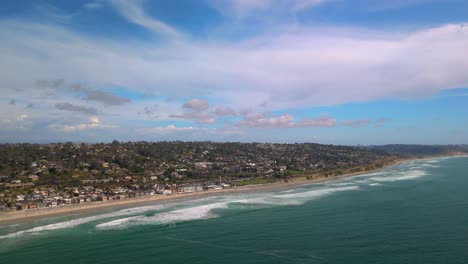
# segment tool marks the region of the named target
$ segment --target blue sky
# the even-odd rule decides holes
[[[0,142],[108,142],[114,140],[196,140],[259,142],[311,142],[354,145],[402,143],[433,144],[468,144],[468,47],[468,2],[459,0],[397,0],[389,1],[353,0],[229,0],[130,1],[118,0],[62,1],[6,1],[2,2],[0,13],[0,70],[2,74],[0,81]]]

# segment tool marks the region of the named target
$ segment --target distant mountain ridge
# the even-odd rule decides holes
[[[387,145],[383,145],[369,146],[365,148],[384,151],[390,154],[393,154],[405,156],[419,157],[428,156],[454,155],[461,155],[468,154],[468,145],[427,145],[405,144],[391,144]]]

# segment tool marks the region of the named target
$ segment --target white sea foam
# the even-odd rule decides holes
[[[422,164],[421,166],[425,167],[436,168],[441,167],[439,165],[427,164]]]
[[[365,178],[363,179],[375,176],[380,176],[388,174],[388,172],[384,170],[380,171],[366,174],[362,174],[349,177],[348,176],[345,180],[347,183],[348,181],[352,184],[355,183],[359,183],[360,181],[361,180],[355,181],[355,179],[360,179]],[[363,181],[365,181],[364,179]]]
[[[357,186],[345,186],[347,187],[328,188],[296,193],[287,193],[281,192],[281,194],[273,195],[270,193],[262,193],[261,196],[256,195],[243,199],[236,199],[236,197],[232,197],[222,202],[203,205],[199,205],[187,208],[158,213],[153,216],[136,216],[119,219],[97,225],[96,228],[101,229],[121,229],[136,225],[153,224],[168,224],[217,217],[213,210],[220,209],[227,209],[229,204],[258,205],[299,205],[309,200],[342,191],[355,190],[360,188]]]
[[[151,206],[146,206],[131,208],[121,210],[115,213],[126,214],[130,214],[141,213],[150,211],[154,211],[163,209],[165,207],[162,205],[149,205]]]
[[[337,192],[351,190],[356,190],[360,188],[357,186],[348,186],[344,187],[338,187],[318,189],[304,192],[281,193],[274,195],[272,194],[259,197],[253,197],[245,199],[234,200],[230,203],[248,204],[279,205],[300,205],[305,203],[306,201],[314,199]]]
[[[100,229],[117,228],[123,228],[127,227],[131,225],[152,224],[165,224],[181,222],[193,220],[204,219],[215,217],[217,216],[211,210],[218,209],[227,208],[227,202],[218,203],[203,205],[166,212],[159,213],[152,216],[138,216],[115,220],[95,226]]]
[[[335,186],[346,186],[353,185],[356,183],[351,181],[349,182],[344,182],[332,183],[328,185]]]
[[[243,199],[233,201],[231,202],[237,204],[250,205],[300,205],[304,203],[303,201],[300,201],[296,199],[283,199],[276,196],[265,196],[263,197],[257,197],[253,198]]]
[[[100,224],[95,227],[100,228],[109,228],[116,227],[120,226],[123,227],[123,225],[127,223],[133,219],[137,218],[135,217],[127,217],[129,218],[124,218],[115,220],[108,222]]]
[[[289,190],[282,191],[279,193],[290,193],[296,191],[295,189],[293,189]]]
[[[356,183],[359,184],[364,184],[369,182],[369,179],[366,179],[362,180],[354,181],[355,185]]]
[[[337,192],[352,190],[356,190],[360,188],[357,186],[345,186],[347,187],[328,188],[320,189],[304,192],[288,194],[275,195],[274,198],[289,199],[297,199],[297,198],[310,200],[316,198],[331,194]]]
[[[379,183],[373,183],[369,184],[369,186],[381,186],[381,184]]]
[[[374,177],[367,179],[370,181],[385,182],[389,182],[405,180],[410,180],[419,178],[424,176],[428,174],[424,171],[420,170],[409,170],[411,171],[407,171],[399,172],[395,173],[390,176],[378,177]]]
[[[115,212],[98,215],[80,218],[62,222],[41,226],[26,230],[24,230],[9,234],[1,236],[0,235],[0,239],[16,237],[23,235],[27,233],[39,233],[39,232],[55,230],[69,228],[103,219],[122,216],[135,214],[144,212],[149,211],[159,210],[164,207],[161,205],[154,205],[152,206],[148,206],[131,208],[122,210]]]

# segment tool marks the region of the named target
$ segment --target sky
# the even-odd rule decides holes
[[[464,0],[194,0],[161,1],[127,0],[49,1],[3,0],[0,9],[0,143],[94,142],[129,141],[167,141],[278,142],[285,143],[306,142],[353,145],[396,144],[468,144],[468,2]]]

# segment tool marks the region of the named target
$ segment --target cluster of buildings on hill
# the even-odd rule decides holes
[[[227,188],[240,180],[260,178],[284,178],[298,172],[325,172],[366,165],[390,156],[386,152],[354,147],[312,144],[221,143],[205,142],[130,142],[124,143],[114,142],[110,144],[76,144],[70,143],[41,145],[29,144],[8,144],[0,145],[0,205],[4,209],[19,209],[108,200],[113,199],[123,199],[181,192],[201,191],[212,188]]]
[[[136,198],[145,198],[152,197],[156,195],[171,195],[179,193],[186,193],[201,192],[211,190],[220,190],[234,187],[228,183],[211,183],[177,184],[173,184],[155,184],[150,188],[141,189],[136,184],[130,187],[115,187],[104,190],[101,188],[96,188],[90,185],[77,187],[67,187],[62,190],[57,190],[56,188],[48,187],[35,188],[26,194],[12,190],[6,190],[0,193],[0,211],[14,211],[50,207],[54,207],[72,204],[82,204],[94,202],[103,202],[111,200],[122,200]]]

